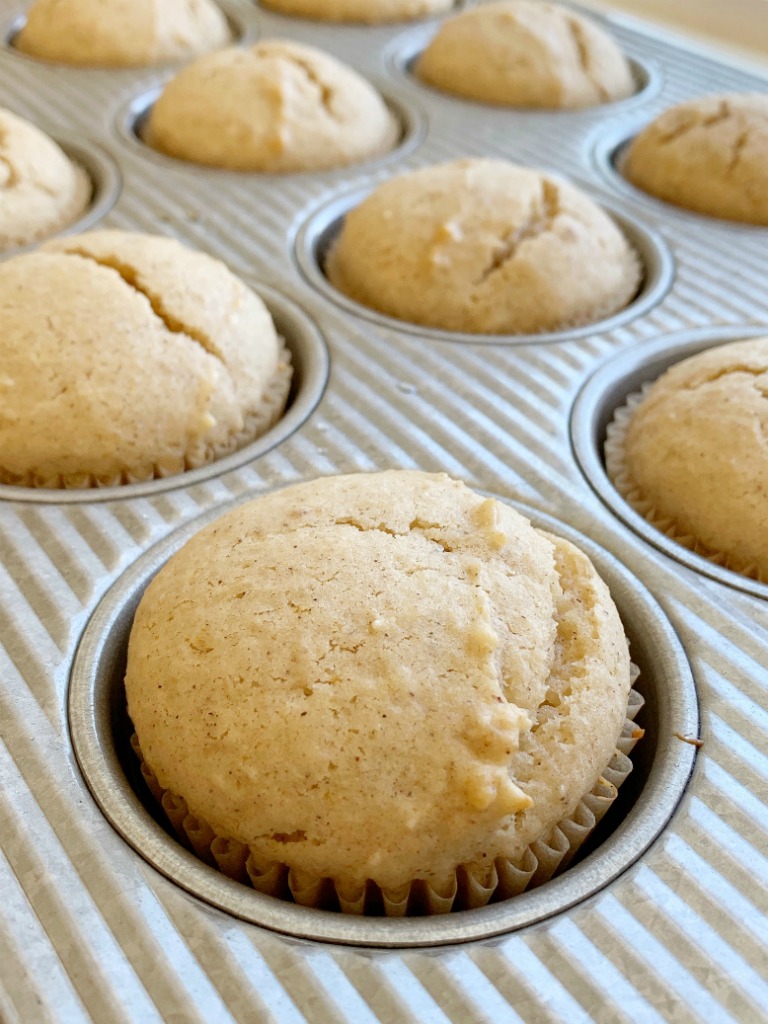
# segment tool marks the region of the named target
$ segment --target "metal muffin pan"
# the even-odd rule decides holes
[[[632,754],[634,770],[594,838],[603,838],[594,853],[557,879],[529,893],[478,910],[428,918],[394,920],[348,916],[302,907],[264,896],[219,874],[183,849],[175,837],[158,825],[151,800],[128,742],[132,731],[125,707],[124,675],[128,638],[137,605],[152,577],[192,534],[216,517],[222,509],[186,526],[140,558],[107,594],[84,631],[74,662],[68,697],[70,727],[77,761],[98,804],[120,834],[157,869],[195,895],[243,920],[301,937],[364,946],[403,947],[452,943],[493,936],[542,920],[593,894],[633,863],[654,840],[673,813],[692,770],[695,747],[680,741],[680,736],[697,736],[699,723],[694,684],[684,651],[668,622],[651,595],[614,558],[560,522],[518,504],[517,509],[543,529],[564,536],[588,552],[615,599],[629,638],[632,656],[641,671],[637,687],[647,702],[638,722],[647,732]]]
[[[117,166],[123,185],[99,225],[171,234],[224,260],[267,298],[274,291],[317,338],[292,407],[267,441],[196,473],[109,493],[3,491],[0,500],[0,1020],[16,1022],[270,1022],[334,1024],[601,1021],[768,1021],[764,969],[768,944],[768,805],[767,796],[768,601],[694,571],[646,542],[595,493],[574,456],[568,428],[572,404],[587,380],[617,353],[637,353],[681,332],[768,324],[766,232],[698,217],[643,196],[601,170],[595,157],[602,140],[619,142],[671,103],[715,91],[767,91],[768,80],[616,17],[607,22],[629,55],[652,72],[651,87],[622,104],[571,113],[510,111],[450,98],[419,84],[391,58],[437,24],[344,27],[281,17],[247,0],[228,0],[226,7],[250,38],[282,36],[313,44],[348,62],[419,119],[418,139],[390,159],[337,171],[279,177],[202,170],[156,156],[123,131],[125,111],[169,77],[166,69],[84,70],[41,64],[7,47],[0,51],[0,77],[5,105],[65,141],[99,147]],[[658,779],[668,809],[654,819],[649,779],[619,827],[583,862],[517,904],[495,937],[474,938],[455,923],[444,947],[374,948],[350,932],[318,942],[285,935],[284,903],[266,928],[198,899],[147,862],[110,823],[88,789],[69,730],[67,690],[79,644],[71,697],[81,692],[83,658],[101,651],[97,683],[107,691],[116,678],[106,656],[126,634],[129,592],[171,533],[190,529],[231,502],[316,475],[394,467],[441,470],[568,525],[625,566],[630,594],[618,591],[631,630],[650,590],[673,630],[650,634],[643,649],[685,650],[700,701],[698,733],[656,739],[656,757],[696,763],[667,827],[660,826],[679,794],[680,778]],[[316,212],[399,171],[472,154],[502,157],[562,174],[663,242],[675,265],[666,290],[633,318],[539,344],[540,339],[446,339],[340,307],[305,277],[297,262],[295,240]],[[167,836],[117,779],[112,797],[123,813],[152,830],[150,850],[167,850]],[[0,0],[0,26],[10,26],[25,14],[22,0]],[[111,733],[102,731],[93,764],[109,772]],[[102,702],[80,707],[95,745]],[[635,783],[645,775],[652,742],[637,747]]]
[[[615,487],[605,471],[603,451],[608,423],[612,421],[616,410],[625,404],[628,397],[659,378],[671,366],[708,348],[740,340],[768,335],[768,321],[764,327],[711,327],[665,336],[637,351],[621,352],[598,369],[581,390],[574,404],[571,420],[571,434],[575,456],[585,475],[597,493],[613,512],[645,540],[679,562],[723,584],[768,600],[768,585],[724,567],[674,541],[651,524],[626,501]]]

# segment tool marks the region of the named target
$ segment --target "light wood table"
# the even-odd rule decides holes
[[[643,21],[656,22],[667,30],[683,34],[717,50],[732,61],[743,65],[744,61],[758,66],[763,72],[768,66],[768,0],[580,0],[596,10],[621,12]]]

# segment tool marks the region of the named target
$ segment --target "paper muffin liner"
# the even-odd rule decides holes
[[[645,699],[634,689],[630,691],[625,721],[613,755],[590,791],[583,796],[572,814],[556,823],[548,833],[533,842],[516,861],[498,857],[486,864],[461,864],[439,881],[417,879],[395,889],[383,889],[371,879],[361,884],[348,884],[316,876],[258,856],[249,847],[236,840],[217,835],[206,821],[190,813],[184,798],[162,788],[150,766],[144,760],[136,734],[131,735],[131,746],[139,761],[142,777],[184,846],[190,847],[201,860],[238,882],[248,884],[260,893],[309,907],[359,915],[365,914],[392,917],[439,914],[462,909],[474,909],[518,895],[547,881],[567,867],[615,801],[619,789],[632,770],[631,751],[645,732],[633,723]],[[633,687],[640,671],[632,665]]]
[[[283,338],[279,337],[278,365],[260,400],[258,408],[245,414],[243,428],[231,433],[224,442],[218,444],[202,441],[195,447],[145,466],[110,474],[70,473],[45,476],[33,471],[15,475],[0,467],[0,484],[33,488],[64,489],[85,489],[120,486],[175,476],[208,464],[240,449],[265,434],[282,417],[289,394],[292,377],[291,356]]]
[[[689,550],[713,563],[763,583],[768,583],[768,577],[757,565],[738,558],[734,555],[716,551],[704,545],[692,535],[681,530],[674,520],[664,515],[645,497],[630,476],[626,460],[625,443],[629,424],[637,408],[647,396],[654,382],[647,382],[640,390],[629,395],[624,405],[615,410],[614,418],[607,427],[604,454],[606,471],[617,490],[630,506],[665,536]]]

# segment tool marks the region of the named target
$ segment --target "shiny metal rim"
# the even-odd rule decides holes
[[[325,297],[346,311],[387,329],[432,340],[466,344],[490,344],[514,346],[566,341],[611,331],[646,313],[660,302],[671,287],[674,277],[674,261],[669,249],[661,236],[615,206],[600,199],[599,204],[615,221],[639,255],[644,266],[644,277],[639,293],[627,307],[612,316],[584,326],[563,331],[516,335],[470,334],[429,328],[396,319],[366,307],[342,294],[330,282],[324,273],[323,266],[328,250],[340,232],[346,214],[361,203],[372,191],[368,185],[343,192],[313,211],[298,231],[294,245],[295,259],[305,279]]]
[[[286,412],[270,430],[250,444],[227,456],[194,470],[168,477],[124,486],[70,490],[34,488],[0,485],[0,500],[63,505],[135,498],[191,486],[225,474],[258,458],[284,441],[306,421],[320,401],[327,384],[330,362],[327,346],[320,331],[301,309],[276,290],[258,282],[248,282],[263,300],[273,318],[277,331],[284,339],[292,357],[293,380]]]
[[[131,787],[122,768],[114,730],[115,714],[122,714],[124,658],[128,635],[137,603],[153,575],[190,536],[223,512],[220,508],[181,529],[141,557],[109,591],[90,620],[76,652],[68,696],[69,723],[77,760],[94,798],[115,829],[152,867],[194,895],[233,916],[276,931],[311,939],[361,946],[412,947],[455,943],[486,938],[541,921],[593,895],[633,864],[657,837],[674,812],[694,765],[695,748],[678,737],[698,735],[698,710],[694,684],[685,653],[668,620],[647,590],[613,557],[587,538],[536,510],[515,505],[537,525],[571,539],[587,552],[612,591],[631,642],[633,657],[641,667],[648,733],[646,753],[634,758],[637,770],[645,773],[644,785],[625,818],[591,855],[553,881],[532,892],[485,908],[437,917],[394,920],[353,917],[301,907],[260,894],[217,873],[185,850],[154,821]],[[641,758],[652,756],[651,764],[641,767]]]
[[[616,356],[603,365],[583,386],[574,403],[570,424],[571,440],[576,460],[591,487],[614,514],[640,537],[676,561],[720,583],[757,597],[768,598],[768,585],[718,565],[667,537],[643,518],[619,493],[605,472],[602,450],[607,427],[619,407],[645,383],[656,379],[673,364],[715,345],[768,334],[768,325],[761,328],[753,324],[742,327],[719,327],[703,328],[675,333]]]
[[[426,122],[423,114],[414,105],[411,97],[394,87],[389,81],[370,76],[366,80],[375,87],[401,127],[400,138],[394,148],[371,159],[345,166],[318,171],[303,171],[276,173],[239,171],[200,165],[159,152],[142,140],[143,128],[154,104],[172,75],[163,75],[152,87],[144,89],[133,97],[117,114],[116,126],[119,137],[148,159],[165,166],[210,178],[229,177],[239,180],[246,178],[275,181],[326,178],[331,180],[348,177],[353,172],[369,172],[394,161],[400,160],[420,145],[426,136]]]

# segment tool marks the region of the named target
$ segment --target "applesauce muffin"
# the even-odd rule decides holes
[[[464,11],[445,21],[418,60],[415,73],[423,81],[442,90],[465,98],[514,107],[565,108],[583,108],[624,98],[632,94],[635,88],[630,65],[614,40],[594,22],[559,5],[529,0],[502,0]]]
[[[203,464],[250,441],[274,422],[286,401],[290,373],[269,313],[259,298],[220,262],[170,239],[115,231],[100,231],[51,241],[34,252],[0,262],[0,482],[25,486],[84,487],[119,484],[172,475]]]
[[[325,271],[332,284],[355,301],[403,321],[453,331],[500,334],[554,331],[597,321],[622,309],[636,294],[642,276],[637,255],[612,219],[579,189],[547,175],[499,160],[466,159],[405,173],[382,184],[346,216],[341,232],[327,256]]]
[[[93,195],[91,182],[85,170],[71,161],[55,142],[31,123],[0,107],[0,251],[23,246],[64,229],[84,213]]]
[[[392,471],[321,479],[286,488],[235,508],[193,537],[161,570],[142,597],[131,633],[126,674],[127,705],[154,788],[177,796],[195,819],[195,831],[247,851],[254,885],[283,869],[297,901],[315,904],[324,880],[331,880],[341,904],[359,907],[371,882],[401,911],[415,880],[439,896],[456,888],[457,869],[483,878],[498,862],[517,863],[591,792],[612,757],[624,722],[630,686],[627,640],[611,596],[586,556],[566,541],[538,530],[511,508],[441,474]]]
[[[231,40],[226,19],[213,0],[35,0],[28,13],[26,22],[14,40],[14,45],[22,52],[39,59],[84,67],[135,67],[185,59],[226,44]]]
[[[691,100],[665,111],[633,139],[620,161],[620,172],[634,185],[651,195],[678,206],[713,217],[764,226],[768,225],[768,94],[726,94]]]
[[[399,125],[376,90],[356,72],[317,49],[288,41],[267,40],[247,48],[230,48],[202,57],[184,69],[166,86],[151,112],[143,138],[150,146],[171,156],[195,163],[238,171],[289,172],[333,168],[366,160],[392,149],[399,138]]]
[[[606,447],[606,465],[618,489],[637,510],[679,542],[739,572],[768,582],[768,337],[720,345],[704,351],[673,366],[654,383],[633,410],[629,420]]]
[[[442,14],[454,6],[455,0],[261,0],[264,7],[285,15],[326,21],[339,22],[380,23],[413,20]]]

